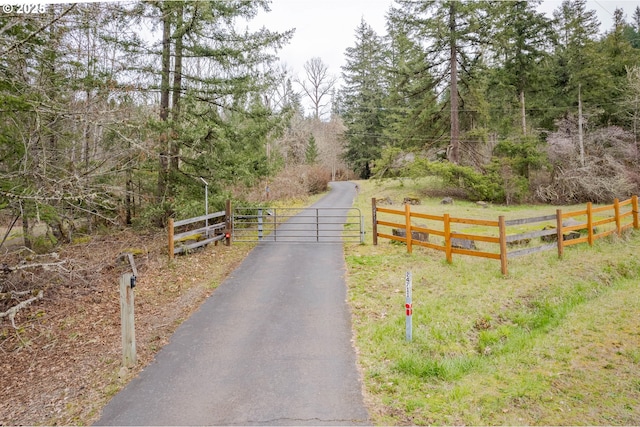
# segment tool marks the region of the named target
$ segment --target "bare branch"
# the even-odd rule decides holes
[[[41,290],[39,290],[36,296],[33,297],[20,303],[6,311],[0,314],[0,318],[6,317],[8,316],[11,322],[14,329],[17,329],[15,322],[15,316],[18,312],[20,310],[26,307],[32,303],[44,297],[44,292]]]
[[[61,19],[72,10],[75,8],[76,4],[72,4],[58,16],[53,19],[49,22],[34,32],[30,34],[25,38],[9,47],[9,48],[0,54],[0,56],[5,56],[17,49],[26,43],[31,39],[44,31],[49,27]]]
[[[306,80],[302,81],[296,80],[313,105],[314,117],[319,119],[321,115],[321,109],[328,104],[322,102],[325,97],[331,93],[337,81],[336,76],[331,76],[328,72],[328,66],[322,62],[321,58],[315,57],[304,63],[304,68],[306,76]]]

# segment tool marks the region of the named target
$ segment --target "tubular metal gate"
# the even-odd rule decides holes
[[[361,211],[357,208],[271,208],[249,207],[237,207],[233,209],[232,222],[232,237],[234,242],[250,242],[265,241],[299,243],[315,242],[320,243],[341,243],[345,242],[358,243],[364,243],[364,229]]]

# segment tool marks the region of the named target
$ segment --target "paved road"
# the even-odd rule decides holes
[[[231,276],[203,304],[199,310],[179,327],[169,343],[159,353],[154,361],[104,408],[98,425],[359,425],[369,423],[362,396],[361,385],[353,349],[350,314],[346,301],[345,271],[342,244],[304,243],[290,244],[263,242],[257,246]],[[356,193],[352,183],[332,183],[332,191],[314,206],[350,207]]]

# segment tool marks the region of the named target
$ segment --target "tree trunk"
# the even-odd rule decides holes
[[[451,1],[449,5],[450,13],[449,20],[450,42],[450,65],[451,71],[450,94],[450,99],[451,139],[451,148],[449,156],[449,161],[455,164],[459,164],[459,114],[458,110],[457,69],[456,25],[455,16],[455,1]]]
[[[633,124],[634,142],[636,150],[636,162],[640,157],[640,148],[638,142],[638,124],[639,108],[640,104],[638,95],[636,95],[635,100],[635,106],[633,118]]]
[[[22,219],[22,226],[23,232],[24,246],[29,249],[32,249],[32,243],[30,239],[29,221],[27,212],[22,201],[20,203],[20,208]]]
[[[126,172],[125,197],[125,214],[126,216],[125,221],[126,225],[131,225],[132,221],[132,202],[133,192],[132,173],[131,166],[129,165]]]
[[[525,96],[524,89],[520,91],[521,112],[521,118],[522,132],[525,137],[527,133],[526,124],[526,117],[525,100]]]
[[[585,156],[583,136],[583,118],[582,111],[581,90],[581,86],[579,83],[578,90],[578,103],[579,101],[578,110],[578,138],[580,154],[580,159],[581,167],[585,167]]]
[[[160,111],[160,119],[163,121],[168,121],[170,88],[170,66],[171,60],[170,56],[171,44],[171,26],[170,9],[166,2],[163,6],[163,29],[162,52],[161,88]],[[167,193],[168,185],[168,171],[169,141],[167,134],[163,134],[160,138],[159,164],[157,194],[156,197],[158,203],[162,202]]]
[[[172,109],[173,127],[177,126],[180,113],[181,86],[182,78],[182,66],[183,44],[184,31],[183,26],[183,17],[184,7],[183,3],[178,3],[176,27],[174,63],[173,84]],[[180,147],[174,130],[171,136],[171,148],[170,153],[171,157],[170,166],[170,176],[179,170],[179,155]]]

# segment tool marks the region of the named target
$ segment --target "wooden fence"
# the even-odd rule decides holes
[[[543,251],[557,249],[559,258],[563,255],[563,248],[574,244],[588,242],[591,246],[595,240],[615,233],[619,235],[627,228],[639,229],[638,212],[638,196],[633,197],[620,203],[617,198],[612,205],[595,207],[589,202],[584,210],[563,213],[559,208],[555,214],[528,218],[506,220],[504,216],[499,216],[497,220],[472,219],[451,217],[449,214],[433,215],[411,211],[411,204],[405,204],[404,210],[377,206],[375,197],[372,201],[373,231],[373,244],[377,246],[378,238],[384,238],[405,243],[410,254],[414,245],[445,252],[446,260],[451,264],[453,254],[465,255],[500,260],[502,274],[508,275],[508,259]],[[535,223],[537,228],[546,223],[541,229],[508,234],[508,227],[529,228]],[[440,244],[429,240],[430,235],[443,237]],[[459,228],[458,224],[465,226],[466,230],[453,231],[452,227]],[[426,221],[430,224],[414,224],[413,219]],[[476,247],[476,242],[483,242],[480,248]],[[538,246],[532,239],[540,239]],[[390,227],[394,233],[387,232]]]
[[[173,259],[175,254],[185,252],[208,244],[214,242],[225,240],[226,245],[230,245],[231,204],[227,200],[225,211],[221,211],[210,214],[192,218],[176,221],[170,218],[168,222],[168,248],[169,260]],[[174,229],[191,225],[191,229],[176,234]],[[203,226],[197,228],[193,228],[193,224],[198,224]]]

